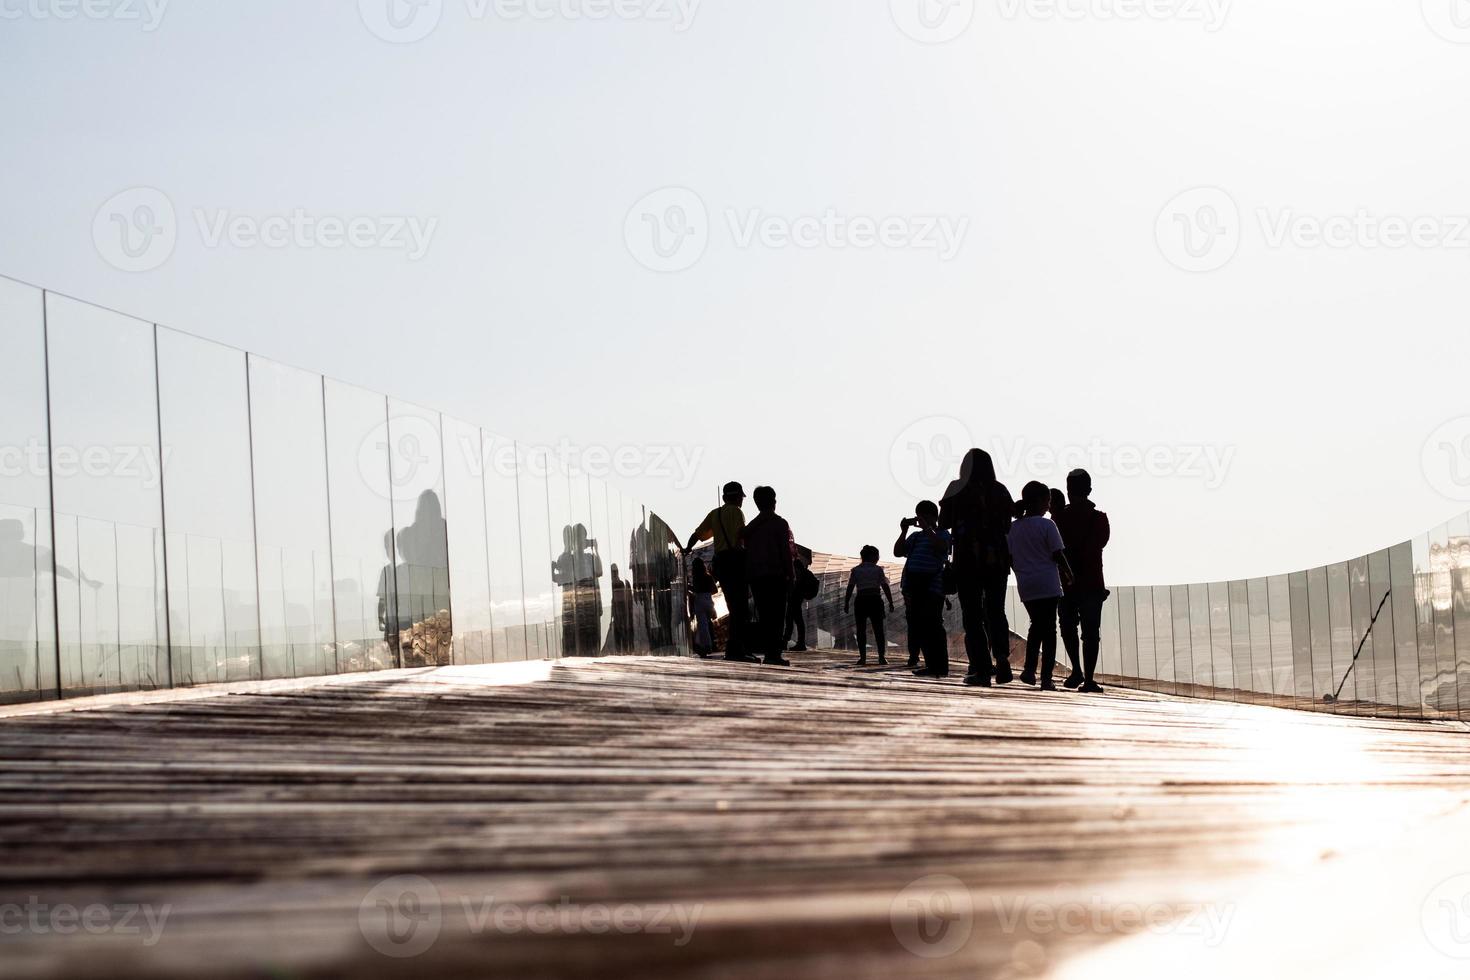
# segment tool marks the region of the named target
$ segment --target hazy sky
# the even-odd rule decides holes
[[[621,481],[687,533],[725,479],[774,484],[802,541],[833,552],[889,543],[918,493],[936,493],[968,442],[992,448],[1014,493],[1032,475],[1060,485],[1065,463],[1088,462],[1115,530],[1107,561],[1118,583],[1187,581],[1272,573],[1347,557],[1403,539],[1470,506],[1470,348],[1464,299],[1470,264],[1470,5],[1462,0],[892,0],[336,0],[332,1],[0,0],[0,272],[432,406],[530,442],[636,449],[649,475]],[[699,466],[683,481],[663,456],[674,447]]]

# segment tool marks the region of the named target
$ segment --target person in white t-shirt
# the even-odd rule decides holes
[[[1022,497],[1024,515],[1011,526],[1007,538],[1019,595],[1030,618],[1025,665],[1020,678],[1024,684],[1037,684],[1037,666],[1040,659],[1040,690],[1056,690],[1053,678],[1058,643],[1057,622],[1058,606],[1063,593],[1063,583],[1071,581],[1072,574],[1064,552],[1064,543],[1054,522],[1046,516],[1050,501],[1050,490],[1043,484],[1033,481],[1024,487]]]

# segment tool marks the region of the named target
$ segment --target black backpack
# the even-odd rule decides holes
[[[821,588],[820,580],[807,567],[801,567],[798,576],[797,587],[798,595],[804,600],[809,601],[814,599],[819,595]]]

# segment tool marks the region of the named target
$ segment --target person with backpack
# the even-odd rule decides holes
[[[809,549],[797,547],[795,576],[788,601],[784,634],[784,643],[789,644],[795,634],[796,644],[792,649],[797,652],[807,651],[806,637],[805,604],[820,595],[820,582],[810,569],[813,554]]]
[[[1065,584],[1072,581],[1072,573],[1065,554],[1063,540],[1054,522],[1046,516],[1050,503],[1050,492],[1044,484],[1033,481],[1024,486],[1022,499],[1026,509],[1026,514],[1009,528],[1008,541],[1019,594],[1031,621],[1028,633],[1025,665],[1020,679],[1024,684],[1033,685],[1038,683],[1037,666],[1040,658],[1040,689],[1044,691],[1056,690],[1053,675],[1056,660],[1058,607]]]
[[[946,677],[949,669],[947,639],[943,618],[945,606],[945,572],[952,543],[950,532],[938,528],[939,508],[933,501],[925,500],[916,504],[915,517],[902,519],[894,550],[894,556],[905,559],[900,589],[905,599],[909,639],[910,665],[915,675],[938,679]],[[922,668],[917,665],[920,652],[925,660]]]
[[[854,591],[857,597],[855,624],[860,657],[857,666],[867,666],[867,627],[871,624],[878,653],[879,666],[887,666],[884,601],[886,597],[888,613],[895,610],[890,586],[886,572],[879,564],[880,552],[875,546],[867,545],[860,551],[861,563],[851,570],[844,605],[844,614],[853,609]]]

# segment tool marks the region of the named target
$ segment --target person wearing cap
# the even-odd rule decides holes
[[[725,660],[754,663],[759,658],[749,655],[747,648],[749,641],[749,603],[744,536],[746,524],[742,506],[746,496],[740,483],[731,481],[723,487],[723,505],[710,512],[690,537],[686,550],[693,551],[701,542],[712,541],[714,553],[712,571],[725,597],[729,613],[729,630]]]

